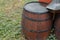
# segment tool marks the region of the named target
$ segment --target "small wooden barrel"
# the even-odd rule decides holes
[[[32,3],[27,3],[24,7],[22,17],[22,27],[23,35],[25,35],[25,38],[28,40],[46,40],[50,33],[52,24],[52,14],[50,13],[49,12],[45,7],[41,6],[39,2],[30,2]]]
[[[60,40],[60,13],[56,13],[55,22],[55,33],[58,40]]]

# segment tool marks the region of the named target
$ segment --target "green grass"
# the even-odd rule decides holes
[[[32,0],[0,0],[0,40],[24,40],[23,36],[22,36],[22,33],[21,33],[21,14],[22,14],[22,9],[23,9],[23,6],[25,3],[32,1]],[[55,40],[55,37],[54,37],[55,35],[53,35],[51,34],[51,36],[50,35],[48,40]],[[35,1],[35,0],[34,0]],[[52,38],[51,37],[52,37]]]
[[[23,40],[21,33],[21,27],[20,29],[21,25],[20,23],[21,21],[21,16],[22,10],[19,4],[20,4],[20,1],[18,4],[18,1],[16,0],[0,0],[0,40]]]

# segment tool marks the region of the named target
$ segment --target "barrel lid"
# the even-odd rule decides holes
[[[46,12],[47,12],[49,11],[38,2],[31,2],[33,3],[29,3],[24,6],[24,9],[30,12],[39,13],[40,14]]]
[[[60,10],[60,0],[53,0],[47,7],[48,9],[55,10]]]

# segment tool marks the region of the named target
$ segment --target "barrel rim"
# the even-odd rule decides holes
[[[39,15],[44,14],[49,14],[50,12],[49,11],[42,13],[35,12],[29,11],[25,9],[23,11],[29,12],[31,14],[39,14],[37,15],[41,14]]]
[[[34,3],[44,3],[44,2],[32,1],[33,2],[29,2],[24,5],[23,10],[27,11],[28,12],[34,13],[37,14],[35,13],[41,14],[43,13],[35,12],[29,11],[24,8],[27,4]],[[50,12],[49,11],[46,7],[47,11],[45,12],[44,13]],[[45,4],[47,4],[46,2]],[[43,5],[43,7],[44,7],[44,6]]]

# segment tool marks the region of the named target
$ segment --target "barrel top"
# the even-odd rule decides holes
[[[40,13],[38,14],[47,12],[49,11],[38,2],[31,2],[33,3],[29,3],[24,6],[24,9],[30,12],[38,13]]]
[[[52,0],[52,1],[47,7],[48,9],[55,10],[60,10],[60,0]]]

